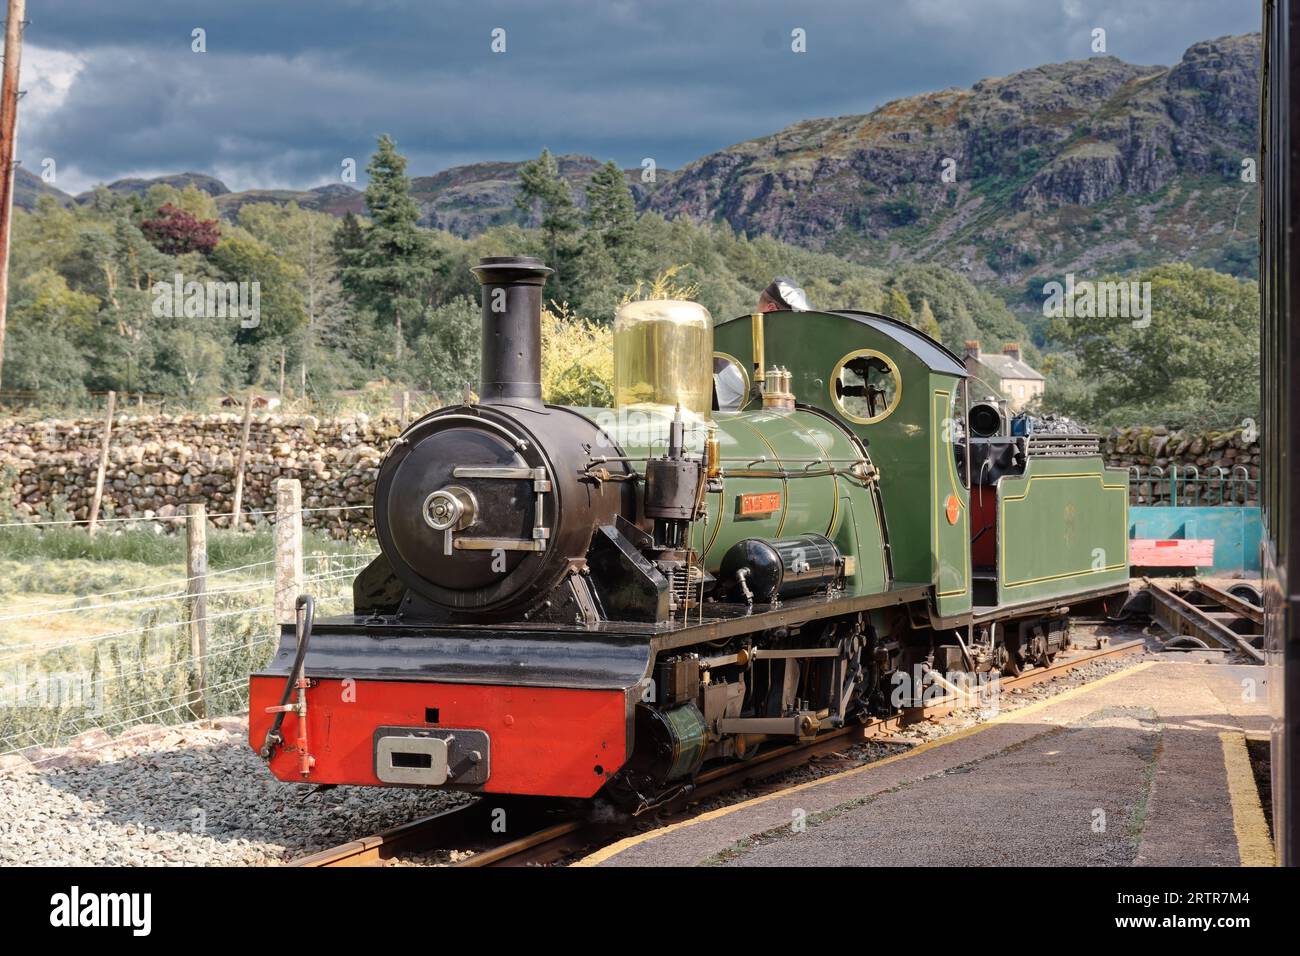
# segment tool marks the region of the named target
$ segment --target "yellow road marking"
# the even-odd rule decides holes
[[[1246,736],[1238,731],[1219,733],[1222,745],[1234,826],[1241,865],[1247,867],[1270,867],[1276,865],[1274,852],[1246,744]]]
[[[1059,694],[995,716],[982,724],[976,724],[940,738],[925,742],[907,751],[855,768],[803,783],[790,788],[710,811],[683,821],[620,840],[572,864],[578,867],[596,866],[637,845],[688,827],[718,819],[734,812],[750,808],[834,781],[851,777],[973,735],[997,724],[1008,722],[1025,715],[1037,712],[1050,706],[1119,679],[1131,676],[1154,665],[1155,661],[1147,661],[1130,668],[1107,675],[1095,681],[1070,689]]]

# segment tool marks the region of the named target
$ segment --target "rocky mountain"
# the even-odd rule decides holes
[[[194,171],[148,178],[128,178],[117,180],[106,185],[110,191],[130,195],[144,195],[154,185],[169,185],[179,190],[191,186],[214,197],[220,197],[231,192],[220,179]],[[93,189],[80,194],[75,198],[79,202],[87,202],[93,194]]]
[[[443,229],[465,238],[506,222],[534,226],[533,218],[514,206],[522,161],[506,162],[483,162],[456,167],[428,176],[412,177],[411,191],[421,210],[421,226]],[[192,185],[213,196],[223,217],[233,220],[242,206],[252,203],[296,203],[302,207],[341,216],[349,212],[365,216],[364,191],[342,182],[306,190],[264,189],[233,192],[218,179],[193,172],[148,179],[134,178],[117,180],[104,187],[113,192],[143,195],[154,184],[167,184],[179,189]],[[576,204],[585,205],[585,188],[602,163],[589,156],[564,155],[556,157],[560,174],[570,182]],[[64,202],[74,199],[47,186],[37,177],[25,174],[33,182],[17,194],[19,205],[29,209],[35,204],[38,188],[59,194]],[[640,205],[644,206],[650,188],[641,183],[641,169],[626,171],[629,186]],[[75,201],[87,202],[94,190],[76,196]],[[672,172],[657,171],[659,185]]]
[[[251,203],[268,203],[285,204],[295,201],[301,207],[340,216],[350,212],[360,215],[366,215],[364,193],[351,186],[342,183],[316,187],[309,190],[250,190],[218,196],[216,200],[217,207],[223,216],[233,220],[242,206]]]
[[[1257,232],[1253,170],[1242,165],[1255,162],[1260,36],[1253,34],[1197,43],[1174,66],[1138,66],[1108,56],[1048,65],[956,88],[895,100],[868,114],[802,121],[777,132],[714,152],[676,171],[657,170],[655,183],[643,183],[640,168],[625,171],[640,210],[726,223],[745,235],[769,233],[780,239],[874,265],[911,261],[939,263],[1000,287],[1009,299],[1038,297],[1044,279],[1067,272],[1090,275],[1177,259],[1242,275],[1253,272]],[[521,162],[480,162],[411,180],[424,225],[468,236],[503,223],[530,223],[514,205]],[[365,213],[363,193],[347,184],[335,184],[308,190],[256,190],[234,193],[213,177],[186,173],[168,177],[118,180],[107,188],[137,194],[157,182],[196,186],[214,196],[225,217],[249,202],[289,202],[335,214]],[[600,164],[589,156],[563,155],[556,160],[581,206],[586,185]],[[45,184],[21,170],[20,204],[29,205]]]
[[[148,178],[123,178],[104,185],[113,192],[129,195],[144,195],[153,185],[166,184],[181,190],[191,185],[215,197],[221,197],[231,192],[219,179],[202,173],[187,172]],[[90,202],[94,189],[73,196],[48,184],[39,176],[19,166],[15,173],[15,205],[29,211],[34,208],[38,199],[48,195],[64,206],[73,202],[82,203]]]
[[[454,167],[430,176],[412,177],[411,191],[421,210],[421,225],[445,230],[465,238],[492,227],[508,223],[535,225],[534,219],[514,206],[522,161],[505,162],[493,161]],[[194,172],[146,179],[121,179],[105,185],[109,191],[143,195],[153,185],[163,183],[182,189],[191,184],[214,197],[221,215],[233,220],[243,205],[262,202],[285,204],[295,201],[302,207],[342,216],[348,212],[365,215],[364,191],[340,182],[307,190],[267,189],[232,192],[220,180]],[[576,204],[584,207],[586,185],[603,163],[589,156],[563,155],[556,157],[560,174],[570,183]],[[625,170],[629,186],[640,207],[645,207],[651,189],[662,185],[675,174],[670,171],[656,170],[656,184],[646,185],[641,182],[642,169]],[[19,192],[19,204],[29,209],[35,204],[36,192],[29,197]],[[77,202],[88,201],[93,190],[74,197]],[[39,178],[28,176],[41,187],[50,190]],[[65,202],[74,198],[60,193]]]
[[[766,232],[795,243],[879,264],[902,260],[933,261],[960,269],[972,278],[1013,285],[1068,271],[1083,273],[1175,259],[1241,272],[1256,253],[1255,184],[1243,181],[1243,161],[1255,158],[1260,37],[1256,34],[1197,43],[1172,67],[1134,66],[1109,56],[1045,66],[977,84],[893,101],[867,115],[811,120],[704,157],[655,190],[645,205],[660,213],[727,222],[747,234]]]

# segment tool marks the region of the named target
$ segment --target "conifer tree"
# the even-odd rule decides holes
[[[941,330],[938,322],[930,306],[928,299],[923,298],[920,309],[916,317],[915,326],[919,330],[937,341],[941,339]]]
[[[609,253],[620,273],[626,273],[631,265],[636,222],[636,208],[623,171],[612,160],[605,163],[592,178],[586,190],[588,235],[598,239]]]
[[[913,310],[905,293],[897,287],[891,287],[887,293],[885,311],[887,315],[899,321],[913,325]]]
[[[365,200],[373,224],[362,232],[360,245],[349,249],[346,244],[357,241],[356,233],[345,224],[339,244],[344,260],[341,276],[343,287],[357,308],[371,310],[381,323],[391,323],[394,332],[395,356],[400,362],[405,348],[404,322],[421,315],[430,302],[439,259],[428,235],[418,227],[419,209],[410,195],[410,183],[406,173],[407,159],[397,152],[395,142],[386,134],[380,137],[377,150],[367,167],[370,180],[365,192]]]
[[[548,149],[544,148],[538,158],[520,166],[520,184],[515,206],[526,212],[539,212],[541,228],[545,238],[547,263],[556,273],[548,284],[550,298],[562,298],[573,277],[572,260],[576,253],[575,235],[580,225],[578,211],[573,202],[568,182],[560,176],[558,164]]]

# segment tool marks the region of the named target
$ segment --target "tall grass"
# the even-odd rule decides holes
[[[184,566],[186,545],[182,522],[174,522],[176,529],[171,531],[162,525],[101,526],[96,535],[91,537],[83,526],[34,524],[0,527],[0,560],[29,560],[42,558],[53,560],[122,561],[154,566]],[[249,531],[208,528],[207,539],[209,566],[213,571],[241,567],[272,557],[274,545],[272,526],[262,521]],[[356,542],[340,541],[313,530],[304,529],[304,551],[309,554],[345,554],[357,550]]]
[[[0,645],[0,685],[7,685],[0,701],[0,755],[35,746],[55,746],[84,731],[98,728],[116,736],[141,723],[170,724],[192,720],[198,713],[193,707],[200,666],[192,653],[184,603],[174,598],[150,605],[136,617],[136,625],[106,637],[56,642],[49,649],[28,646],[7,653]],[[279,643],[272,611],[273,582],[268,580],[223,587],[209,593],[207,615],[207,653],[203,661],[208,717],[237,712],[247,706],[247,675],[267,663]],[[323,615],[349,610],[353,574],[369,559],[363,554],[328,558],[308,585]]]
[[[149,590],[173,581],[183,591],[185,537],[144,525],[106,525],[91,539],[83,526],[0,526],[0,561],[7,565],[8,580],[0,583],[8,615],[20,614],[23,633],[0,645],[0,755],[35,746],[55,746],[84,731],[97,728],[116,736],[141,723],[170,724],[191,720],[200,664],[192,655],[184,601],[176,596],[177,587]],[[247,675],[267,663],[279,639],[272,612],[274,543],[272,527],[263,523],[248,531],[208,529],[209,570],[218,574],[208,581],[207,654],[204,660],[208,716],[234,713],[247,706]],[[308,586],[322,615],[349,611],[352,576],[366,563],[373,544],[363,541],[340,541],[311,530],[304,533]],[[87,636],[64,637],[42,632],[43,615],[86,606]],[[68,595],[73,601],[26,601],[23,595]],[[66,630],[69,617],[58,617]]]

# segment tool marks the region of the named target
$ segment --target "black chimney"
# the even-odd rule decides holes
[[[483,257],[472,270],[482,286],[482,342],[480,402],[541,404],[541,316],[543,285],[552,271],[537,258],[518,256]]]

